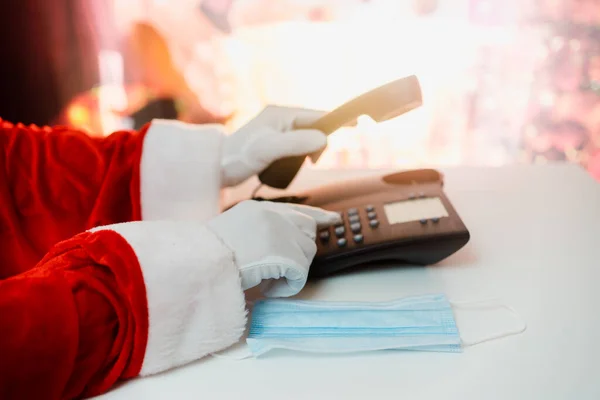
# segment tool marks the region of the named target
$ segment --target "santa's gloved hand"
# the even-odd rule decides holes
[[[325,114],[321,111],[273,106],[269,106],[248,123],[232,134],[226,137],[224,143],[222,163],[222,186],[227,187],[236,185],[261,172],[276,160],[290,156],[307,155],[323,149],[327,143],[327,137],[322,131],[311,129],[296,129],[295,126],[307,126]]]
[[[328,226],[341,221],[340,214],[309,206],[248,200],[242,202],[208,222],[207,227],[215,233],[233,253],[235,262],[240,271],[243,290],[260,285],[261,292],[267,297],[285,297],[295,295],[305,286],[310,266],[316,253],[316,236],[318,228]]]

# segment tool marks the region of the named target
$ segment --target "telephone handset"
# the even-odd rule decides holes
[[[353,99],[325,115],[307,127],[297,127],[320,130],[329,135],[344,126],[351,123],[362,115],[367,115],[377,122],[385,121],[405,113],[422,105],[422,95],[420,85],[416,76],[412,75],[388,83],[363,94]],[[260,182],[268,186],[280,189],[286,189],[294,178],[305,161],[306,155],[283,158],[275,161],[259,175]],[[316,162],[323,151],[315,155],[314,161]]]

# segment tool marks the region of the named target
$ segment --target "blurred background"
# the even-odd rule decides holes
[[[314,168],[417,168],[425,166],[484,165],[560,162],[578,163],[600,182],[600,0],[103,0],[22,0],[1,2],[0,117],[15,122],[71,125],[98,137],[119,129],[138,128],[153,118],[168,118],[197,123],[222,122],[233,131],[269,103],[329,110],[365,91],[399,77],[416,73],[423,87],[424,107],[379,125],[365,118],[354,128],[344,128],[332,135],[328,148]]]

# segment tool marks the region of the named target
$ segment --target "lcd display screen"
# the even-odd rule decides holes
[[[447,217],[448,213],[440,198],[436,197],[430,198],[421,198],[390,203],[384,205],[384,210],[387,218],[390,224],[402,223],[427,219]]]

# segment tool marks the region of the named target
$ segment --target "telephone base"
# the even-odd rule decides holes
[[[471,237],[467,231],[454,234],[432,238],[426,241],[408,240],[404,242],[389,242],[376,247],[374,246],[366,251],[356,250],[330,256],[317,256],[312,263],[309,273],[309,279],[313,280],[333,275],[341,271],[351,272],[356,271],[368,271],[370,267],[385,262],[386,264],[406,267],[415,266],[431,266],[439,263],[466,245]]]

